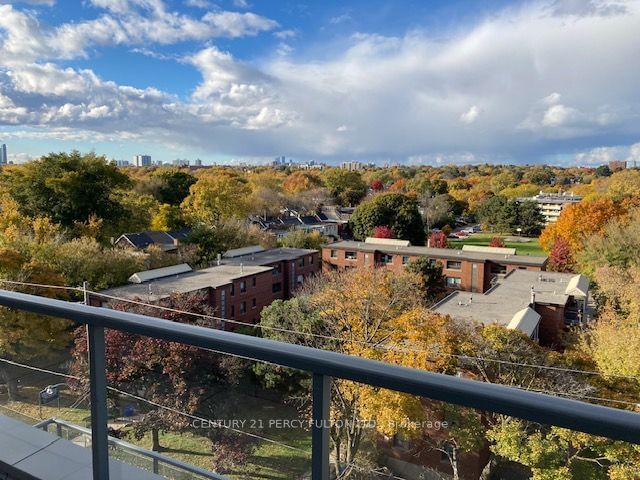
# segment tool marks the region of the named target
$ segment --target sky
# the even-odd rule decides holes
[[[614,159],[640,162],[640,0],[421,0],[292,1],[288,0],[0,0],[0,143],[7,143],[10,161],[20,162],[55,151],[92,151],[110,158],[130,160],[134,154],[149,154],[157,161],[200,158],[205,163],[265,163],[280,155],[299,161],[341,162],[351,160],[408,164],[491,163],[579,165],[598,165]]]

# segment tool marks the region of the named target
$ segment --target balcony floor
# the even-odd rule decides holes
[[[23,480],[39,479],[44,480],[89,480],[93,479],[91,450],[83,448],[54,435],[35,428],[11,418],[0,416],[0,479],[4,473],[10,479]],[[110,460],[110,480],[159,480],[163,477],[121,462],[116,460]]]

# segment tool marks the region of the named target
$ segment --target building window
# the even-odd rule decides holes
[[[357,258],[357,253],[354,251],[346,251],[345,254],[345,259],[348,260],[356,260]]]
[[[299,260],[299,267],[304,267],[305,265],[305,261],[304,257],[301,257]]]
[[[240,303],[240,314],[242,315],[246,313],[246,301],[245,303],[244,301]]]
[[[310,257],[309,255],[309,264],[313,264],[314,262],[314,258],[312,254]]]
[[[235,292],[235,287],[234,283],[231,283],[230,290],[230,295],[233,296],[234,296]]]
[[[231,305],[230,310],[230,318],[234,318],[235,316],[235,310],[234,305]]]
[[[275,266],[274,266],[272,271],[272,275],[275,276],[279,275],[281,272],[281,265],[279,264]]]
[[[256,276],[252,277],[252,286],[255,287],[256,285],[256,277],[254,277]]]
[[[302,285],[304,282],[304,275],[301,274],[297,276],[297,281],[296,279],[297,285]]]
[[[448,260],[446,263],[446,267],[447,269],[456,270],[461,270],[462,264],[460,261],[452,261]]]
[[[447,277],[446,280],[446,284],[448,288],[457,289],[461,288],[461,278],[455,277]]]
[[[281,291],[282,289],[282,285],[279,281],[278,283],[274,283],[272,286],[272,293],[277,293]]]
[[[252,301],[252,309],[255,309],[257,307],[257,303],[256,298],[253,298]]]
[[[337,250],[333,249],[330,252],[330,258],[336,258],[338,257],[337,252]]]
[[[392,264],[393,262],[393,255],[385,254],[381,254],[380,258],[380,262],[383,264]]]
[[[506,266],[501,264],[491,263],[490,272],[493,274],[506,274]]]
[[[405,266],[409,264],[410,260],[411,259],[407,256],[403,256],[402,259],[402,264]]]
[[[245,293],[246,291],[246,281],[241,281],[240,284],[240,291],[241,293]]]

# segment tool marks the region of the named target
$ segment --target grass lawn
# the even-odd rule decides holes
[[[464,239],[447,239],[449,244],[453,248],[462,248],[463,245],[467,245],[488,246],[493,237],[499,237],[504,239],[506,247],[515,248],[518,255],[535,255],[544,256],[546,255],[539,243],[538,238],[517,237],[512,235],[502,235],[486,233],[477,233],[471,235]],[[508,238],[520,238],[523,240],[529,240],[525,242],[511,241],[505,240]]]
[[[298,413],[294,407],[276,402],[243,394],[233,393],[236,400],[237,410],[234,418],[247,419],[242,430],[294,447],[300,450],[292,450],[281,445],[259,440],[247,462],[230,472],[225,473],[227,477],[239,479],[251,479],[256,478],[280,480],[301,478],[310,469],[311,436],[310,431],[302,428],[279,428],[269,420],[299,420]],[[5,395],[0,395],[0,415],[10,416],[29,424],[34,424],[41,420],[53,417],[66,420],[77,425],[89,427],[90,413],[84,404],[82,408],[69,408],[75,399],[70,392],[61,391],[61,406],[59,410],[56,403],[43,406],[41,412],[36,400],[39,388],[23,386],[20,392],[24,399],[20,401],[9,402]],[[194,432],[161,432],[160,443],[165,449],[163,454],[206,469],[213,469],[212,443],[209,439]],[[138,440],[127,434],[123,440],[148,448],[151,448],[151,434],[147,433],[142,439]],[[130,463],[147,465],[142,459],[129,458],[124,454],[116,456]]]

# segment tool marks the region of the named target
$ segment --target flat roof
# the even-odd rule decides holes
[[[8,472],[10,478],[14,477],[19,478],[26,477],[44,480],[93,480],[92,461],[92,453],[90,449],[83,448],[59,437],[28,425],[17,420],[4,416],[0,416],[0,471]],[[111,480],[159,480],[163,477],[122,462],[109,457],[109,475]]]
[[[532,288],[535,295],[535,303],[565,306],[570,296],[582,298],[574,293],[575,285],[579,283],[582,288],[588,289],[588,281],[585,276],[575,274],[540,271],[514,270],[501,279],[497,284],[483,294],[470,292],[457,291],[447,297],[433,307],[434,312],[450,316],[454,318],[470,321],[486,325],[496,323],[509,326],[515,315],[529,306],[531,302]]]
[[[327,245],[324,249],[336,249],[375,252],[413,256],[421,256],[453,260],[460,259],[481,262],[488,260],[498,263],[502,263],[537,266],[543,266],[547,260],[547,256],[514,255],[465,251],[458,249],[433,248],[418,246],[409,246],[405,247],[352,241],[342,241]]]
[[[309,249],[287,248],[277,248],[254,253],[249,253],[245,255],[235,256],[232,258],[223,258],[222,263],[228,265],[238,265],[242,263],[244,265],[265,265],[281,261],[294,260],[302,256],[309,255],[317,252],[317,250]]]
[[[142,283],[132,284],[101,291],[106,295],[130,299],[138,298],[151,301],[155,301],[166,298],[175,293],[182,294],[209,288],[217,288],[229,284],[234,280],[255,274],[272,270],[272,267],[248,265],[223,264],[218,266],[157,279]]]

